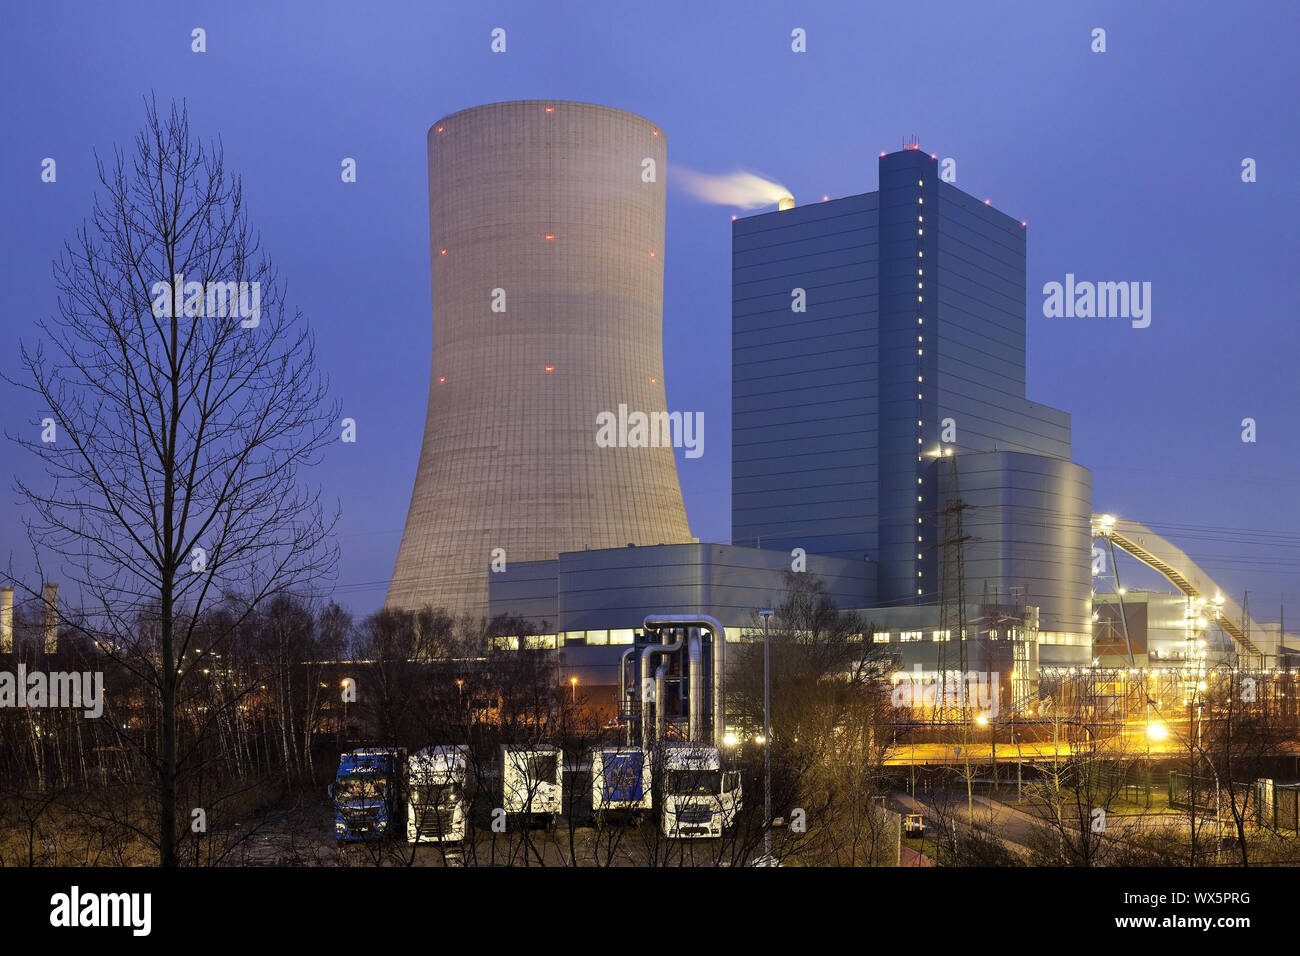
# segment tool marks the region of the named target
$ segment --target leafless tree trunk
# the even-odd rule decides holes
[[[58,430],[55,443],[37,441],[38,428],[12,437],[42,458],[49,484],[17,486],[36,516],[27,523],[34,552],[60,558],[59,578],[77,588],[89,621],[80,628],[137,677],[157,705],[157,744],[147,730],[125,740],[148,759],[156,791],[159,859],[165,865],[177,865],[177,785],[186,772],[178,713],[190,683],[215,653],[211,639],[197,647],[194,636],[206,606],[238,590],[247,616],[275,591],[305,588],[335,565],[336,553],[328,538],[335,521],[322,512],[318,494],[301,487],[301,470],[314,464],[333,433],[337,409],[326,407],[325,385],[315,368],[313,342],[299,315],[286,312],[272,270],[246,220],[240,181],[225,171],[221,147],[205,147],[193,138],[184,107],[161,117],[151,102],[131,157],[118,150],[111,164],[97,163],[104,194],[54,267],[59,294],[57,317],[37,323],[42,339],[21,351],[24,387]],[[238,304],[234,309],[215,283],[236,283]],[[157,630],[139,628],[143,614],[156,618]]]

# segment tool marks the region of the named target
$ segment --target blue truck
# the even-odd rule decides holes
[[[329,789],[334,808],[335,835],[339,841],[373,840],[384,839],[392,832],[402,832],[402,821],[396,817],[404,812],[405,804],[399,795],[405,772],[405,752],[400,749],[359,749],[340,755],[340,763],[335,780]]]

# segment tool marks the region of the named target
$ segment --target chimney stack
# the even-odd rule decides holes
[[[0,588],[0,653],[14,653],[13,627],[13,600],[14,588],[7,586]]]
[[[45,613],[44,618],[45,629],[44,648],[46,654],[57,654],[58,593],[58,584],[53,582],[46,582],[44,586]]]

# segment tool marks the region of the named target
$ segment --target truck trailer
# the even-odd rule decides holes
[[[562,811],[563,775],[562,751],[551,745],[503,745],[501,749],[502,806],[508,818],[513,816],[529,824],[540,819],[551,826]]]
[[[624,816],[635,822],[652,808],[652,789],[651,762],[643,749],[608,746],[593,749],[591,753],[592,777],[592,810],[594,819],[598,827],[610,815]]]

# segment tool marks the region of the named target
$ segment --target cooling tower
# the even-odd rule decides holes
[[[432,373],[425,431],[409,511],[388,595],[390,607],[444,606],[454,613],[486,614],[491,567],[521,561],[552,559],[561,551],[690,542],[672,447],[598,447],[597,415],[666,411],[662,350],[666,136],[641,116],[597,105],[558,101],[519,101],[486,105],[451,114],[429,128],[428,143],[433,324]]]

